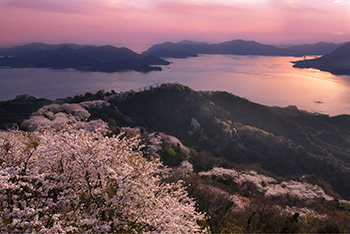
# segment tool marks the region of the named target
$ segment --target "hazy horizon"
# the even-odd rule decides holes
[[[2,33],[0,40],[0,45],[20,44],[38,42],[53,44],[62,43],[92,44],[99,45],[109,44],[119,47],[123,46],[136,50],[142,50],[155,44],[167,41],[177,42],[185,39],[189,40],[216,43],[237,39],[252,40],[266,44],[292,44],[315,43],[321,41],[338,43],[350,41],[350,2],[343,0],[290,0],[286,1],[270,0],[170,0],[166,1],[154,0],[136,0],[132,1],[120,0],[77,0],[73,1],[61,0],[48,1],[44,0],[0,0],[0,29]]]
[[[107,44],[99,43],[90,43],[92,44],[67,41],[59,42],[54,43],[54,42],[37,41],[33,41],[13,43],[1,43],[0,41],[0,47],[5,48],[9,48],[17,46],[21,46],[30,44],[34,43],[53,44],[51,45],[60,44],[73,44],[91,46],[100,46],[111,45],[117,47],[126,47],[136,52],[140,53],[145,51],[155,44],[164,43],[166,42],[179,43],[183,41],[189,41],[199,43],[203,43],[214,44],[221,43],[229,41],[237,40],[254,41],[261,44],[266,44],[275,46],[281,48],[287,48],[294,45],[313,44],[320,43],[318,42],[333,43],[337,44],[340,43],[345,43],[349,41],[325,41],[319,40],[321,41],[307,42],[286,42],[266,43],[251,39],[234,38],[224,41],[215,41],[193,40],[189,40],[185,38],[184,39],[175,41],[166,41],[156,42],[153,44],[145,44],[126,46],[126,45],[106,43]]]

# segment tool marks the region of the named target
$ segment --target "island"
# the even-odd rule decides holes
[[[110,45],[102,46],[80,46],[69,44],[64,44],[56,46],[38,43],[34,43],[24,46],[0,50],[0,68],[40,68],[63,69],[74,69],[80,71],[107,72],[111,73],[112,72],[135,71],[139,72],[162,71],[161,67],[152,65],[169,65],[170,62],[152,55],[141,55],[125,47],[119,48]]]
[[[245,55],[277,56],[292,56],[301,57],[307,55],[322,55],[331,52],[343,44],[320,42],[313,44],[292,45],[287,47],[283,47],[259,43],[255,41],[250,41],[240,39],[229,41],[218,43],[209,44],[211,43],[184,40],[176,43],[168,42],[154,45],[142,53],[145,55],[154,55],[160,57],[184,58],[191,57],[196,57],[200,54],[222,54]]]
[[[326,71],[336,75],[350,75],[350,42],[347,42],[335,50],[318,58],[296,61],[291,62],[294,63],[293,67],[300,68],[314,68],[322,71]]]

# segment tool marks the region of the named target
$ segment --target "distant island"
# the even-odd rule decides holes
[[[336,75],[350,75],[350,42],[348,42],[343,45],[335,50],[319,58],[312,59],[306,60],[294,61],[294,66],[292,67],[303,68],[313,68],[318,69],[322,71],[326,71]]]
[[[22,46],[19,46],[6,49],[0,49],[0,68],[40,68],[63,69],[67,69],[72,68],[80,71],[109,72],[136,71],[140,72],[161,71],[162,67],[150,65],[169,65],[170,63],[165,60],[152,55],[141,55],[125,47],[119,48],[110,45],[102,46],[85,46],[73,44],[66,44],[52,45],[40,43],[33,43]]]
[[[234,40],[215,44],[211,44],[203,42],[197,42],[184,40],[177,43],[169,42],[154,45],[142,53],[144,55],[152,55],[161,57],[178,58],[195,57],[199,54],[223,54],[246,55],[278,56],[294,56],[299,57],[307,55],[322,55],[330,52],[342,45],[338,44],[321,42],[314,44],[306,44],[290,46],[286,48],[280,48],[276,46],[263,44],[254,41]]]
[[[306,60],[295,62],[295,67],[313,67],[321,70],[330,71],[335,74],[349,74],[350,72],[345,60],[344,64],[338,62],[348,55],[343,51],[347,44],[338,44],[322,42],[314,44],[307,44],[297,45],[281,48],[276,46],[258,43],[254,41],[235,40],[214,44],[184,40],[176,43],[168,42],[154,45],[147,50],[139,54],[125,47],[118,48],[110,45],[101,46],[79,45],[70,43],[51,45],[53,44],[34,43],[8,48],[0,48],[0,68],[40,68],[63,69],[74,69],[79,71],[102,72],[112,73],[113,72],[134,71],[141,72],[160,71],[163,69],[157,65],[169,65],[170,63],[162,58],[181,58],[198,57],[199,54],[222,54],[245,55],[278,56],[290,56],[301,57],[307,55],[319,55],[330,54],[322,57],[322,60]],[[336,53],[344,53],[340,58]]]

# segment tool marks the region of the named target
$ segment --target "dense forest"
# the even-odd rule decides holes
[[[68,160],[87,154],[93,165],[84,167],[84,182],[78,181],[85,186],[62,188],[69,185],[58,185],[59,178],[67,176],[62,172],[66,161],[56,161],[56,166],[50,164],[32,173],[25,165],[28,161],[40,168],[38,161],[30,159],[21,164],[24,156],[16,162],[2,162],[2,176],[15,185],[19,181],[29,184],[54,168],[55,178],[50,180],[56,187],[56,193],[49,193],[44,199],[59,199],[56,194],[67,190],[64,202],[51,207],[58,215],[54,217],[47,217],[38,211],[37,218],[47,230],[59,227],[67,231],[168,231],[185,230],[229,233],[256,232],[274,233],[279,232],[332,232],[350,232],[350,203],[346,200],[350,195],[350,141],[348,133],[350,129],[350,115],[330,116],[303,111],[294,106],[284,108],[264,106],[226,92],[210,91],[196,91],[180,84],[163,84],[155,87],[148,87],[141,91],[130,91],[121,93],[100,91],[95,94],[89,93],[58,101],[53,101],[28,97],[0,103],[0,121],[4,130],[1,134],[1,155],[8,155],[14,147],[23,144],[24,155],[31,155],[42,143],[48,148],[40,152],[52,151],[52,147],[56,149],[55,157],[65,158],[57,153],[57,146],[47,139],[55,138],[57,142],[66,143],[75,150],[66,150]],[[102,151],[92,151],[90,140],[99,142],[99,149],[105,148],[108,155],[119,154],[108,142],[114,139],[120,144],[131,139],[137,139],[137,144],[127,152],[138,152],[138,164],[126,159],[124,165],[139,165],[141,158],[151,165],[152,173],[140,168],[147,178],[158,178],[146,186],[155,186],[155,194],[160,194],[165,185],[173,185],[160,199],[173,199],[174,204],[181,204],[185,209],[173,211],[179,226],[183,225],[182,217],[187,217],[190,223],[183,229],[177,229],[163,224],[167,222],[164,214],[158,224],[151,224],[152,215],[143,220],[136,218],[125,221],[123,216],[105,208],[100,213],[91,209],[66,209],[68,196],[80,190],[85,194],[76,199],[75,207],[80,204],[105,207],[112,202],[117,208],[121,197],[117,196],[119,189],[107,175],[95,173],[102,168],[118,168]],[[25,225],[12,217],[5,217],[5,209],[25,209],[17,199],[10,199],[8,195],[25,196],[15,187],[1,189],[1,198],[8,206],[0,205],[1,230],[8,231],[15,230],[26,231],[18,224]],[[80,136],[81,131],[95,132],[85,146],[77,141],[71,144],[68,138]],[[94,156],[103,157],[108,166],[94,164]],[[22,143],[11,141],[11,134],[23,135]],[[158,177],[157,169],[166,165],[166,176]],[[94,223],[81,218],[93,214],[96,219]],[[94,183],[96,188],[89,182],[89,173],[96,176]],[[184,200],[176,201],[175,191],[179,191]],[[59,212],[65,212],[70,215],[63,218]],[[47,140],[33,141],[33,136]],[[118,220],[118,225],[111,225],[112,220]],[[141,203],[133,203],[135,207],[142,207]],[[35,174],[31,178],[23,172]],[[110,196],[103,199],[103,191]],[[39,199],[32,194],[28,199]],[[115,171],[120,177],[123,171]],[[85,222],[71,221],[75,218]],[[163,225],[164,229],[154,228]]]

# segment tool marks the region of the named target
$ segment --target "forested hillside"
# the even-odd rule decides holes
[[[179,138],[185,145],[206,151],[215,157],[231,163],[258,164],[264,169],[281,176],[288,176],[308,174],[314,174],[331,184],[335,190],[345,198],[350,195],[349,171],[350,161],[349,153],[350,145],[347,133],[350,127],[350,116],[346,115],[332,117],[309,113],[300,110],[292,106],[285,108],[263,106],[225,92],[197,92],[185,86],[177,84],[169,84],[147,89],[141,92],[126,92],[105,97],[112,106],[105,113],[97,112],[91,115],[95,118],[101,118],[120,127],[126,125],[134,127],[138,126],[150,131],[162,132]],[[70,102],[78,102],[95,99],[93,95],[86,95],[73,98]]]
[[[137,137],[143,147],[138,149],[148,161],[158,157],[162,163],[170,168],[169,174],[161,180],[170,183],[184,181],[189,196],[196,200],[199,226],[213,232],[350,232],[350,203],[346,200],[350,195],[350,140],[348,134],[350,127],[350,116],[344,115],[332,117],[303,111],[294,106],[284,108],[263,106],[226,92],[208,91],[195,91],[188,87],[178,84],[164,84],[159,86],[145,88],[142,92],[131,91],[119,93],[100,91],[94,94],[77,95],[68,101],[49,104],[32,98],[31,102],[38,104],[36,112],[28,119],[28,113],[14,111],[10,106],[29,101],[25,99],[0,103],[1,111],[8,116],[13,116],[18,123],[21,118],[20,128],[26,131],[39,132],[48,127],[57,131],[66,131],[62,126],[73,124],[77,121],[103,126],[101,119],[108,124],[108,129],[100,134],[109,137],[121,133],[128,138]],[[2,138],[4,150],[8,146]],[[103,214],[98,221],[105,222]],[[90,131],[95,128],[84,127]]]

